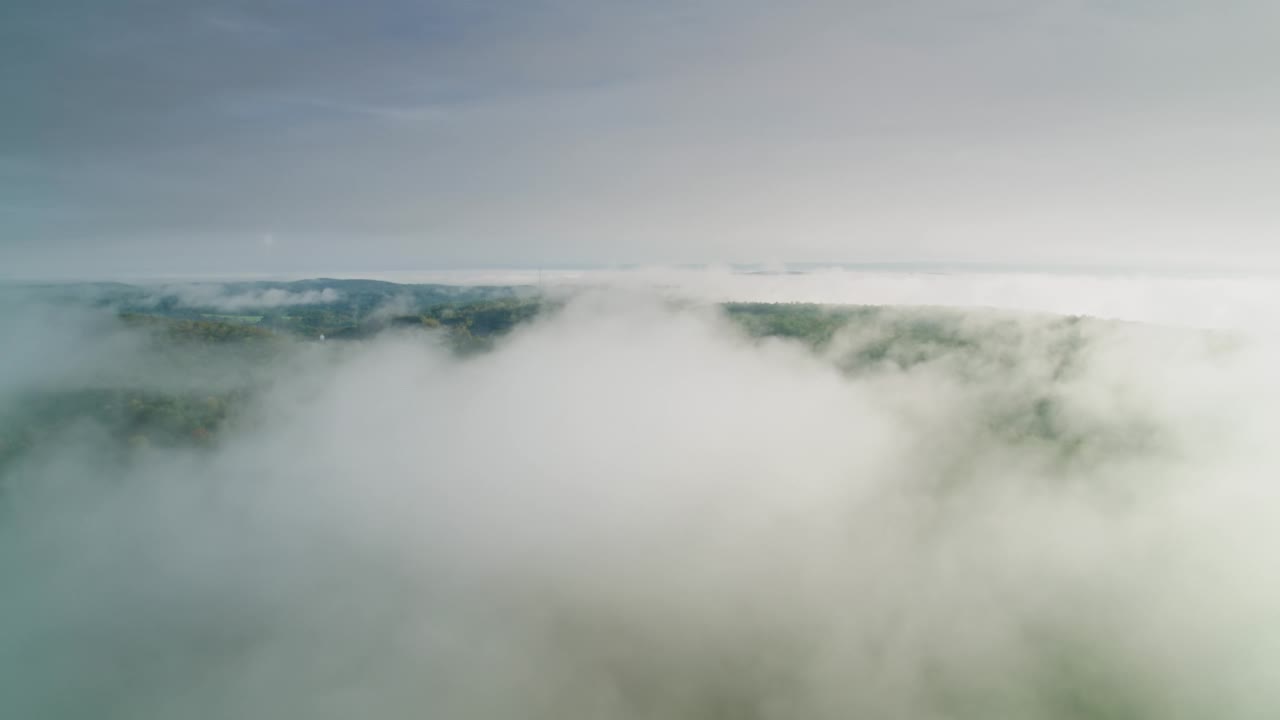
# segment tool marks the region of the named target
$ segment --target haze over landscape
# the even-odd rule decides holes
[[[0,718],[126,720],[285,718],[939,719],[1268,719],[1280,709],[1279,445],[1280,290],[1274,152],[1280,148],[1273,4],[1258,2],[878,2],[492,0],[41,3],[16,0],[0,13],[0,395]]]

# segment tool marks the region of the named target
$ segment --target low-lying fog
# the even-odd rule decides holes
[[[430,332],[386,333],[360,343],[298,343],[278,355],[251,403],[210,447],[136,447],[121,456],[89,422],[68,430],[55,446],[5,468],[0,482],[0,718],[522,718],[888,718],[1267,718],[1280,709],[1280,543],[1279,349],[1267,333],[1209,331],[987,310],[894,310],[853,321],[817,353],[793,341],[750,338],[714,305],[666,302],[643,292],[589,292],[500,340],[494,351],[459,359]],[[79,384],[103,375],[136,384],[177,382],[131,330],[95,316],[10,307],[0,368],[0,404],[24,387]]]

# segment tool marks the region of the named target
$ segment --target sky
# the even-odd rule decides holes
[[[26,276],[343,271],[674,263],[933,262],[1245,269],[1278,267],[1280,152],[1280,46],[1273,41],[1280,6],[1261,0],[1044,0],[773,2],[762,0],[428,0],[196,2],[8,0],[0,15],[0,275]]]

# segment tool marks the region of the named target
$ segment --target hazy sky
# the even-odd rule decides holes
[[[1021,0],[770,2],[763,0],[465,0],[46,1],[10,0],[0,5],[0,266],[5,274],[355,270],[508,264],[830,261],[934,261],[1235,266],[1279,266],[1280,188],[1280,43],[1274,42],[1280,5],[1269,1]]]

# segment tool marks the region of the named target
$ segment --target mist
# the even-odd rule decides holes
[[[33,718],[458,717],[497,718],[894,718],[1271,717],[1280,700],[1279,572],[1267,552],[1277,541],[1275,342],[1267,336],[993,309],[881,308],[858,313],[822,347],[749,335],[717,304],[632,289],[586,291],[473,356],[451,352],[439,333],[389,331],[359,343],[288,343],[254,384],[258,391],[214,443],[197,447],[134,446],[120,454],[90,422],[67,429],[53,446],[0,469],[0,716]],[[48,315],[6,326],[15,346],[80,360],[73,367],[6,352],[1,387],[65,386],[90,366],[128,367],[179,361],[152,357],[141,329],[122,323],[93,335],[80,323]],[[159,366],[130,382],[167,377]]]
[[[170,299],[182,306],[216,309],[229,312],[252,308],[274,308],[286,306],[323,304],[335,302],[341,298],[341,293],[330,288],[295,292],[274,288],[260,291],[236,292],[218,284],[187,284],[163,287],[152,301],[159,302]]]

